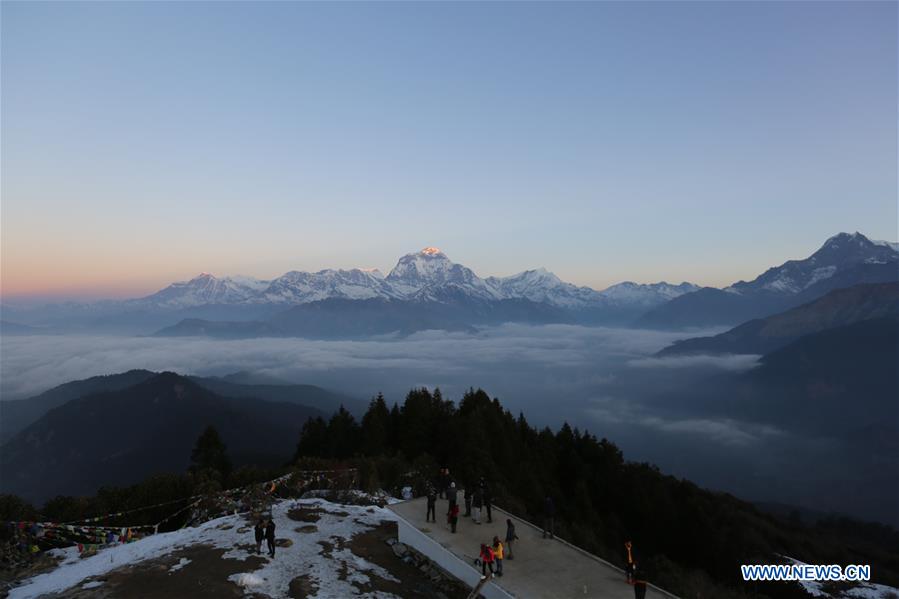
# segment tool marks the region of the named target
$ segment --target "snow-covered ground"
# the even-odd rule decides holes
[[[807,593],[814,597],[818,597],[830,599],[899,599],[899,589],[884,585],[862,582],[852,583],[851,588],[841,588],[837,590],[832,590],[833,584],[824,582],[802,582],[801,584]],[[802,564],[806,563],[796,559],[784,556],[788,560],[795,564]]]
[[[288,547],[278,547],[275,559],[259,558],[246,547],[254,544],[252,529],[243,516],[233,515],[210,521],[200,526],[148,537],[139,541],[106,549],[90,557],[81,558],[75,548],[55,551],[63,560],[56,569],[27,580],[9,593],[10,599],[25,599],[74,588],[93,588],[101,586],[103,582],[89,579],[103,576],[120,568],[167,556],[186,548],[202,546],[226,550],[221,559],[247,562],[247,570],[229,576],[228,580],[245,587],[246,591],[275,598],[287,597],[290,582],[303,575],[314,584],[319,597],[343,597],[359,595],[359,585],[369,584],[371,574],[385,580],[401,582],[383,568],[360,557],[343,546],[354,536],[396,519],[388,509],[370,506],[338,505],[318,498],[297,500],[284,500],[272,506],[272,515],[276,525],[276,536],[280,543],[290,542]],[[316,510],[316,522],[298,521],[287,514],[296,508]],[[169,568],[169,574],[189,566],[190,560],[182,558]],[[392,597],[389,593],[378,592],[367,596]]]

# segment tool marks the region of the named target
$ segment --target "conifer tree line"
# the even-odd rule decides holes
[[[684,597],[807,597],[797,584],[749,584],[741,581],[740,563],[772,563],[777,555],[801,555],[817,563],[877,563],[894,585],[899,577],[899,558],[889,552],[899,546],[899,533],[882,525],[845,524],[835,520],[811,526],[778,520],[729,495],[705,490],[691,482],[664,475],[651,464],[628,462],[615,444],[565,424],[558,430],[532,428],[523,414],[513,415],[481,389],[469,389],[456,405],[437,390],[411,389],[403,403],[389,406],[381,394],[372,399],[360,422],[342,407],[328,420],[312,417],[302,427],[294,462],[341,462],[359,466],[363,485],[372,490],[383,488],[397,492],[401,485],[411,484],[420,494],[441,468],[448,467],[458,486],[474,485],[482,475],[490,482],[495,504],[531,522],[540,522],[544,497],[552,495],[556,506],[557,535],[612,562],[623,565],[623,541],[632,538],[638,557],[654,582]]]
[[[664,475],[652,464],[629,462],[612,442],[565,424],[556,431],[531,427],[523,414],[515,416],[482,390],[469,389],[458,403],[445,399],[439,390],[412,389],[401,404],[390,405],[381,394],[372,399],[360,421],[342,407],[328,419],[316,418],[297,424],[299,439],[294,457],[277,468],[246,465],[234,469],[226,445],[213,427],[207,427],[197,438],[186,473],[161,473],[129,487],[103,487],[92,497],[56,496],[39,509],[13,495],[0,495],[0,521],[75,521],[99,514],[117,512],[269,480],[295,469],[357,468],[359,485],[368,491],[387,490],[397,495],[402,486],[410,485],[422,494],[441,468],[447,467],[459,487],[475,484],[482,475],[490,482],[494,504],[523,519],[540,523],[544,497],[551,495],[556,505],[556,535],[621,566],[624,540],[630,539],[649,580],[686,599],[770,598],[775,599],[808,598],[798,585],[785,583],[744,583],[740,577],[740,563],[774,563],[781,554],[820,564],[870,564],[876,582],[899,587],[899,533],[888,526],[835,517],[807,524],[798,516],[777,519],[730,495],[705,490],[688,481]],[[171,508],[165,507],[105,522],[112,525],[151,524],[170,514]],[[185,524],[180,520],[172,520],[162,531]]]

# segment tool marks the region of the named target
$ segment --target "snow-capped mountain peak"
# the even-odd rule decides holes
[[[400,295],[423,297],[430,297],[434,294],[421,295],[421,291],[426,287],[451,285],[468,292],[471,296],[483,299],[498,299],[496,291],[470,269],[462,265],[452,262],[440,249],[428,247],[416,253],[408,254],[400,258],[398,262],[385,279]]]
[[[244,276],[218,278],[210,273],[204,272],[187,281],[176,282],[156,293],[132,302],[171,308],[180,308],[211,304],[225,304],[238,303],[248,300],[264,288],[268,282]]]
[[[842,232],[829,238],[820,248],[807,258],[799,260],[790,260],[779,266],[771,268],[752,281],[740,281],[724,290],[740,294],[759,292],[777,295],[792,295],[801,293],[813,285],[832,278],[845,271],[865,265],[886,265],[899,262],[899,255],[890,244],[880,244],[873,242],[859,232],[851,233]]]
[[[694,291],[698,290],[699,286],[686,282],[675,285],[665,281],[651,284],[640,284],[630,280],[610,286],[598,294],[612,303],[621,304],[647,305],[656,305]]]
[[[509,299],[523,299],[569,309],[584,309],[612,305],[619,306],[632,302],[641,306],[660,303],[697,288],[687,282],[678,286],[666,284],[640,285],[629,282],[614,286],[601,293],[591,288],[565,282],[546,268],[529,269],[511,276],[482,278],[465,266],[454,262],[439,248],[430,246],[401,257],[394,268],[385,276],[376,269],[324,269],[316,272],[290,271],[270,281],[264,281],[247,277],[232,277],[218,278],[210,273],[202,273],[190,280],[173,284],[157,293],[133,302],[167,309],[193,307],[208,304],[267,304],[296,305],[333,298],[360,300],[377,298],[418,301],[457,302],[468,298],[491,301]]]
[[[899,242],[892,242],[884,240],[870,240],[876,245],[881,246],[888,247],[899,253]]]

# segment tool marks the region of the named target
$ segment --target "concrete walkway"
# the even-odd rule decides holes
[[[504,577],[494,579],[495,584],[512,596],[520,598],[559,598],[634,599],[634,588],[625,582],[625,575],[622,570],[564,541],[543,539],[541,530],[535,526],[519,519],[498,508],[493,507],[493,524],[488,524],[482,509],[482,525],[477,525],[469,518],[460,518],[456,534],[451,533],[446,522],[447,500],[437,500],[437,523],[426,522],[426,499],[422,497],[388,506],[392,511],[474,569],[473,560],[477,557],[481,543],[490,543],[495,535],[504,541],[507,517],[513,520],[519,540],[514,543],[514,560],[504,560]],[[670,599],[674,596],[651,586],[647,591],[647,599]],[[464,504],[459,507],[464,511]]]

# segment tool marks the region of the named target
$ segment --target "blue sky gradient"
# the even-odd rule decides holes
[[[811,254],[828,236],[844,230],[892,240],[897,238],[897,8],[894,2],[402,3],[2,3],[2,294],[7,295],[107,296],[140,294],[202,271],[272,277],[291,269],[314,270],[327,267],[392,267],[399,255],[433,244],[486,277],[543,265],[567,280],[600,288],[625,279],[722,285],[755,276],[770,265]]]

